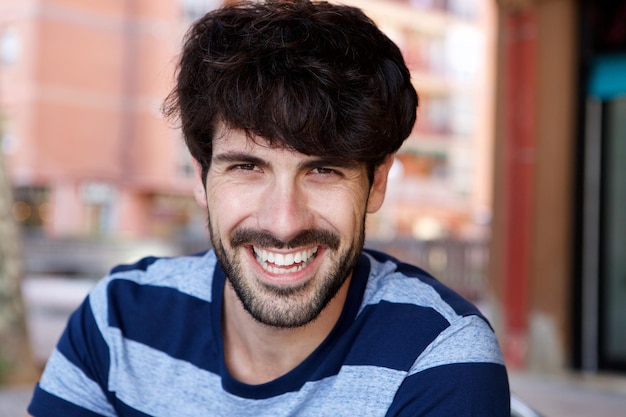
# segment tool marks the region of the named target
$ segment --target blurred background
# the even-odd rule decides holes
[[[589,390],[616,399],[622,415],[626,405],[626,77],[626,1],[543,0],[345,0],[363,9],[402,49],[421,100],[415,129],[397,156],[383,209],[368,219],[368,245],[423,267],[483,308],[497,331],[515,389],[548,413],[575,387],[571,412],[555,411],[549,415],[575,415],[572,410],[587,412],[579,402]],[[195,252],[208,247],[204,213],[195,205],[191,189],[197,182],[180,133],[163,119],[159,109],[173,82],[176,59],[186,27],[205,12],[223,4],[217,0],[0,0],[0,381],[9,392],[16,389],[26,398],[68,317],[94,283],[115,264],[131,262],[145,255],[172,255]],[[9,416],[11,397],[0,395],[0,416]]]

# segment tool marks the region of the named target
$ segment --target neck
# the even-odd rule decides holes
[[[336,295],[316,319],[306,325],[294,328],[278,328],[269,326],[257,321],[245,310],[231,286],[227,283],[224,291],[223,334],[225,358],[226,364],[232,376],[239,381],[250,384],[259,384],[271,381],[291,371],[307,358],[326,338],[335,326],[342,312],[351,279],[347,279]]]

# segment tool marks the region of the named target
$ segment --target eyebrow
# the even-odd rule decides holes
[[[344,158],[334,157],[314,157],[303,162],[298,166],[302,169],[311,169],[323,166],[350,169],[359,168],[360,162]],[[269,162],[259,157],[243,152],[228,152],[226,153],[218,154],[213,156],[213,162],[218,163],[248,163],[260,166],[270,166]]]
[[[226,153],[215,155],[213,157],[213,162],[220,163],[227,163],[244,162],[262,166],[269,165],[266,161],[258,157],[245,153],[234,152],[232,153]]]

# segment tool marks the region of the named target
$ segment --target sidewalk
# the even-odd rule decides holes
[[[32,393],[32,387],[4,387],[0,386],[0,417],[24,417],[26,414],[26,408],[30,400]]]
[[[613,376],[572,374],[562,375],[545,375],[525,373],[512,373],[510,377],[511,389],[523,401],[545,417],[626,417],[626,376]]]

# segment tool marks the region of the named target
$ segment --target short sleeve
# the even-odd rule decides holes
[[[415,362],[407,377],[398,390],[387,416],[406,417],[412,416],[437,417],[453,416],[458,417],[510,417],[510,392],[507,373],[494,332],[485,320],[478,316],[466,316],[455,322],[438,336]]]
[[[40,381],[35,388],[34,394],[27,411],[35,417],[63,416],[68,417],[115,416],[116,414],[110,402],[107,387],[109,364],[109,350],[101,331],[96,321],[88,297],[71,316],[65,329],[56,347],[48,360]]]

